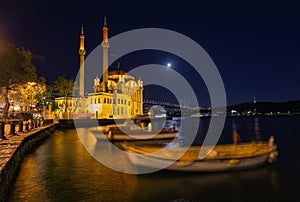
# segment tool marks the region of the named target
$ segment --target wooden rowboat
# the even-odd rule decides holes
[[[123,146],[129,153],[127,156],[131,163],[138,166],[143,166],[155,168],[160,168],[166,165],[165,169],[178,171],[201,172],[214,172],[238,170],[253,168],[273,162],[276,158],[278,154],[277,151],[277,147],[271,139],[269,142],[251,142],[241,143],[236,145],[230,144],[217,145],[210,150],[205,158],[199,159],[199,153],[201,148],[205,149],[204,146],[179,147],[174,147],[166,148],[156,147],[138,146],[134,145],[130,146]]]

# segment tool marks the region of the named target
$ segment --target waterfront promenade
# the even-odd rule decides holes
[[[55,123],[53,123],[53,120],[47,120],[42,124],[33,128],[26,130],[26,125],[24,130],[20,130],[24,132],[19,132],[20,125],[16,126],[14,131],[15,132],[11,133],[11,125],[5,124],[2,130],[5,134],[5,139],[0,138],[0,201],[4,201],[9,190],[13,182],[18,171],[18,169],[25,155],[42,139],[53,132],[55,129]]]

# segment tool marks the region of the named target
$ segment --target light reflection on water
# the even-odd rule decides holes
[[[275,171],[269,167],[263,167],[253,171],[242,171],[238,173],[210,173],[206,174],[188,173],[182,173],[166,171],[162,171],[139,177],[139,183],[144,185],[137,188],[137,193],[143,192],[143,188],[148,187],[147,192],[152,194],[150,195],[145,195],[144,198],[139,198],[144,196],[139,195],[138,198],[142,201],[151,199],[155,199],[159,201],[168,201],[172,198],[185,199],[188,201],[276,201],[276,197],[278,197],[278,189],[276,192],[276,184],[278,184],[278,177]],[[254,186],[254,182],[259,183]],[[258,195],[252,195],[252,193],[256,193]]]
[[[248,171],[206,174],[173,172],[164,170],[154,173],[143,175],[134,175],[117,172],[104,166],[90,156],[82,144],[74,129],[66,130],[58,130],[46,140],[25,158],[20,168],[20,172],[12,191],[9,201],[277,201],[288,200],[298,195],[297,185],[299,181],[300,161],[297,155],[300,151],[298,146],[300,141],[298,133],[300,130],[299,117],[294,119],[280,118],[236,119],[237,128],[243,140],[250,140],[254,138],[262,140],[267,139],[269,135],[274,135],[279,147],[279,159],[275,164]],[[232,120],[227,120],[220,142],[231,142]],[[112,162],[130,166],[127,159],[123,156],[111,158]],[[110,145],[100,143],[103,153],[109,154],[114,148]],[[82,137],[88,139],[91,145],[95,145],[98,141],[88,134],[88,129]],[[200,124],[199,133],[204,132],[210,120],[203,119]],[[158,144],[167,145],[168,141],[147,142],[147,144]],[[200,143],[202,138],[196,137],[195,144]],[[145,144],[140,142],[137,144]]]
[[[105,201],[108,199],[115,201],[126,199],[131,199],[135,193],[137,181],[137,176],[120,173],[112,170],[103,166],[89,155],[86,151],[78,137],[75,130],[65,130],[63,131],[57,131],[32,153],[25,158],[20,170],[20,174],[13,189],[11,201],[84,201],[88,200]]]

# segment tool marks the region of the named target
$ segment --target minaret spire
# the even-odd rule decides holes
[[[108,29],[106,15],[104,18],[103,33],[103,42],[108,42]]]
[[[81,35],[84,35],[84,28],[82,23],[81,28]]]
[[[104,20],[104,26],[107,26],[107,20],[105,15]]]
[[[80,43],[80,45],[78,53],[80,57],[80,76],[79,89],[79,93],[80,97],[84,97],[84,57],[86,53],[86,51],[84,45],[84,37],[85,39],[84,34],[83,25],[81,25]]]
[[[107,90],[108,74],[108,50],[109,46],[108,37],[108,28],[107,23],[106,16],[104,17],[103,34],[103,40],[101,46],[102,44],[103,52],[103,78],[102,87],[102,91],[106,91]]]

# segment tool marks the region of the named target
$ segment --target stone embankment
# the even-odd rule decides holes
[[[46,120],[41,123],[31,124],[20,122],[0,122],[0,200],[1,202],[6,200],[16,176],[20,165],[23,159],[28,152],[33,149],[36,144],[41,140],[49,135],[54,132],[55,128],[55,123],[53,123],[53,120]]]

